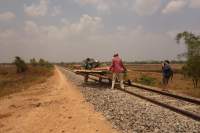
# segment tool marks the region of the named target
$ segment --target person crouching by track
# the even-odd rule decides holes
[[[173,76],[173,71],[170,65],[170,62],[167,60],[166,59],[162,65],[162,69],[163,83],[163,90],[167,91],[165,90],[168,90],[166,88],[169,82],[170,77],[172,80]]]
[[[113,74],[112,85],[111,89],[114,89],[115,83],[117,78],[118,78],[120,82],[120,86],[123,90],[124,88],[123,80],[124,76],[124,72],[126,71],[126,68],[125,68],[121,59],[117,53],[115,54],[114,55],[112,59],[112,64],[109,69],[110,70],[111,70]]]

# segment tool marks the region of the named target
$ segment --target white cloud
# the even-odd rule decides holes
[[[80,3],[86,5],[84,4],[94,5],[98,11],[104,11],[102,12],[109,11],[110,10],[111,4],[112,1],[110,0],[79,0]]]
[[[94,6],[97,10],[97,11],[105,13],[110,13],[113,8],[117,8],[128,7],[129,3],[129,1],[121,0],[74,0],[81,5],[89,5]]]
[[[61,14],[62,13],[61,8],[62,7],[54,6],[53,9],[53,13],[52,11],[51,16],[56,16]]]
[[[0,13],[0,21],[8,21],[16,18],[16,15],[14,13],[10,12],[2,12],[4,13]]]
[[[139,25],[138,26],[131,28],[123,29],[123,31],[119,32],[115,32],[102,34],[94,36],[93,37],[93,44],[101,44],[100,47],[101,45],[100,51],[103,46],[107,48],[107,50],[104,49],[104,55],[107,54],[106,52],[110,53],[111,54],[115,52],[116,51],[120,53],[124,60],[130,60],[128,61],[139,60],[159,60],[176,58],[177,54],[181,53],[181,49],[179,45],[176,45],[176,41],[172,38],[167,35],[167,34],[160,32],[159,33],[146,31],[143,26]],[[100,56],[104,56],[103,55],[99,54]]]
[[[91,4],[95,4],[98,3],[98,0],[79,0],[80,2],[84,4],[89,4],[87,3]]]
[[[64,18],[61,18],[60,22],[61,20],[61,23],[65,24],[69,24],[69,23],[68,19]]]
[[[122,32],[126,30],[126,28],[127,27],[123,26],[119,25],[121,26],[117,26],[117,31]]]
[[[200,30],[198,29],[190,28],[186,28],[188,29],[181,29],[171,30],[166,32],[167,35],[174,39],[176,38],[177,34],[182,32],[187,31],[192,33],[198,35],[200,34]]]
[[[170,1],[167,5],[162,11],[162,13],[166,14],[178,12],[187,6],[188,1],[186,0],[174,0]]]
[[[25,3],[24,8],[25,13],[29,16],[45,16],[47,14],[48,8],[48,0],[40,0],[40,3],[38,5],[34,4],[33,4],[29,6],[28,7]]]
[[[13,37],[13,33],[10,31],[0,33],[0,37],[4,38],[2,44],[7,44],[7,51],[0,58],[6,57],[10,57],[10,55],[17,55],[28,58],[36,57],[45,58],[51,61],[80,61],[87,57],[91,57],[99,59],[110,60],[114,51],[118,51],[124,60],[130,60],[128,61],[139,60],[155,59],[169,58],[176,57],[176,56],[180,49],[178,49],[175,40],[171,38],[165,33],[147,32],[144,27],[140,25],[133,28],[125,27],[123,25],[116,28],[120,31],[107,32],[103,31],[103,21],[101,17],[91,16],[85,14],[80,17],[79,21],[71,22],[64,18],[60,21],[64,22],[60,25],[41,25],[33,21],[25,21],[24,30],[17,32],[17,36]],[[2,45],[0,51],[2,52],[4,47]]]
[[[25,24],[24,30],[27,34],[27,35],[45,39],[46,38],[53,40],[57,40],[58,39],[62,40],[74,38],[81,38],[86,37],[93,34],[98,32],[101,28],[103,26],[102,21],[103,20],[99,17],[92,17],[88,15],[84,14],[86,15],[82,15],[79,21],[79,22],[72,23],[68,22],[65,18],[61,19],[61,23],[63,20],[63,25],[61,26],[56,26],[52,25],[42,26],[37,25],[35,22],[31,21],[26,21]]]
[[[51,61],[55,61],[56,56],[58,60],[65,60],[65,56],[70,57],[69,61],[74,60],[73,55],[79,53],[79,54],[84,50],[77,51],[73,48],[80,44],[82,45],[77,49],[83,49],[88,46],[91,37],[98,34],[103,26],[102,20],[100,17],[92,16],[85,14],[80,17],[79,21],[62,23],[61,25],[43,25],[39,24],[35,21],[30,20],[24,22],[24,27],[17,31],[17,33],[14,37],[13,32],[6,30],[0,30],[0,38],[1,42],[0,49],[1,56],[0,59],[1,61],[6,59],[11,58],[17,55],[23,57],[30,58],[34,57],[50,59]],[[3,50],[6,46],[6,52]],[[62,19],[65,20],[67,19]]]
[[[160,7],[161,3],[160,0],[136,0],[134,3],[134,7],[133,7],[135,12],[139,15],[141,16],[150,15],[154,14]]]
[[[166,34],[167,35],[173,39],[175,39],[177,34],[183,31],[184,30],[180,31],[182,30],[170,30],[172,31],[167,31]]]
[[[91,5],[95,7],[98,11],[103,12],[109,12],[113,9],[111,8],[129,8],[131,1],[123,0],[73,0],[76,1],[78,3],[82,5]],[[150,15],[154,14],[154,13],[160,9],[162,0],[132,0],[133,2],[133,8],[137,15],[141,16]],[[168,2],[166,6],[162,11],[163,15],[164,14],[172,13],[180,11],[186,7],[189,8],[200,8],[200,0],[168,0]]]
[[[88,31],[89,32],[93,32],[100,28],[102,25],[101,26],[102,22],[102,19],[99,17],[92,17],[88,15],[84,15],[80,18],[80,22],[78,23],[72,24],[70,28],[71,28],[72,32],[74,32],[74,31],[79,33],[82,32]]]
[[[10,38],[14,36],[16,34],[14,30],[8,29],[4,30],[0,30],[0,36],[1,40],[2,38],[6,39],[4,38]]]
[[[26,21],[25,24],[24,31],[25,29],[26,33],[33,35],[39,35],[40,33],[39,27],[35,22],[31,21]]]
[[[190,0],[190,6],[189,4],[190,8],[200,8],[200,0]]]

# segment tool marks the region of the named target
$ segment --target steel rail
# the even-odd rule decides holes
[[[132,87],[136,87],[144,90],[153,92],[167,96],[178,99],[188,102],[193,103],[199,105],[200,105],[200,99],[190,98],[192,97],[187,97],[175,94],[170,93],[168,92],[162,91],[155,89],[153,89],[147,86],[134,83],[130,85],[126,83],[125,84]]]
[[[129,91],[125,89],[118,89],[120,90],[127,93],[135,96],[150,102],[160,106],[164,107],[177,113],[188,117],[200,122],[200,115],[184,110],[170,105],[163,103],[147,97],[143,96],[133,92]]]

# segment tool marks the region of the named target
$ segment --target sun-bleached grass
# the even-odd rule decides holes
[[[48,67],[36,66],[34,67],[29,65],[28,67],[28,71],[27,71],[23,73],[16,73],[16,67],[13,65],[0,65],[0,97],[7,95],[24,90],[35,84],[41,83],[46,81],[46,79],[52,75],[53,75],[53,67]]]
[[[197,87],[199,88],[194,88],[193,85],[191,78],[187,77],[184,77],[184,75],[180,73],[183,65],[181,64],[172,64],[171,66],[175,72],[172,80],[169,81],[169,83],[168,88],[173,91],[195,97],[200,98],[200,86]],[[142,75],[146,75],[146,76],[154,79],[155,83],[151,85],[157,87],[162,88],[162,77],[161,68],[161,64],[136,64],[138,65],[133,64],[132,65],[128,65],[127,68],[130,70],[128,76],[129,74],[129,78],[135,82],[141,83],[140,80],[140,79]]]

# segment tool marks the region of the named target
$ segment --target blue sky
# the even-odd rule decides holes
[[[92,57],[100,60],[109,61],[114,53],[118,52],[123,59],[127,61],[144,60],[152,60],[177,59],[177,55],[185,51],[185,46],[176,44],[175,37],[176,34],[185,30],[199,34],[200,32],[200,0],[19,0],[0,0],[0,62],[11,62],[16,55],[28,60],[33,57],[38,58],[44,58],[50,61],[58,62],[63,61],[80,61],[87,57]]]

